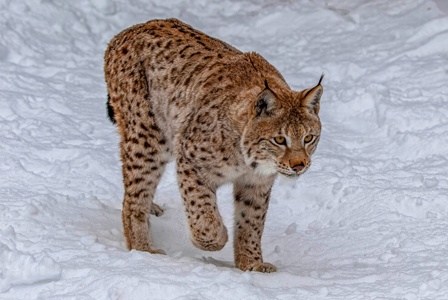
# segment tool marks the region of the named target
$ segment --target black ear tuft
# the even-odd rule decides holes
[[[317,85],[321,85],[321,83],[325,75],[323,72],[322,74]]]

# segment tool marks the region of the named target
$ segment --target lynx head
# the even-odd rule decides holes
[[[315,151],[320,138],[321,124],[318,116],[320,105],[320,98],[323,92],[321,84],[323,74],[318,83],[315,87],[298,92],[287,90],[271,90],[265,81],[265,88],[252,103],[249,121],[244,129],[242,141],[242,147],[246,164],[250,165],[256,172],[267,175],[278,173],[288,177],[297,177],[304,173],[311,165],[311,156]]]

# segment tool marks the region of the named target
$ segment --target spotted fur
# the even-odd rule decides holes
[[[109,97],[109,116],[116,122],[121,139],[120,143],[124,189],[122,217],[127,247],[152,253],[164,253],[153,244],[150,231],[149,214],[161,215],[164,211],[153,202],[155,190],[167,163],[175,159],[179,188],[183,201],[193,244],[200,249],[213,251],[222,249],[229,239],[217,206],[216,189],[226,183],[234,183],[235,217],[234,252],[236,266],[242,270],[269,272],[276,271],[274,266],[262,260],[261,239],[273,183],[278,173],[291,177],[297,177],[307,170],[320,136],[319,101],[323,90],[320,83],[313,88],[299,92],[292,91],[278,71],[258,54],[242,52],[175,19],[151,21],[131,27],[113,38],[105,52],[105,75]],[[313,142],[303,143],[311,138]]]

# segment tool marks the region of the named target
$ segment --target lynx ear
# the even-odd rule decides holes
[[[277,102],[275,94],[269,89],[268,88],[259,94],[259,95],[255,103],[254,108],[256,116],[262,116],[269,115],[272,111],[277,105]]]
[[[321,84],[321,83],[324,76],[323,73],[318,83],[314,88],[307,90],[303,91],[303,95],[301,101],[301,105],[302,107],[306,107],[318,114],[320,107],[320,99],[323,93],[323,88]]]

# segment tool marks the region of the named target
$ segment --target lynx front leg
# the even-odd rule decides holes
[[[215,189],[208,187],[204,181],[198,175],[198,171],[180,158],[178,161],[177,169],[179,185],[184,204],[192,242],[197,248],[208,251],[214,251],[221,250],[225,245],[228,239],[227,230],[223,223],[216,204]]]
[[[275,177],[257,181],[253,179],[249,180],[243,178],[237,181],[234,186],[235,206],[235,224],[234,253],[235,265],[240,269],[244,271],[275,272],[277,268],[271,264],[263,262],[261,247],[261,237],[263,232],[265,219],[270,197],[271,190]]]

